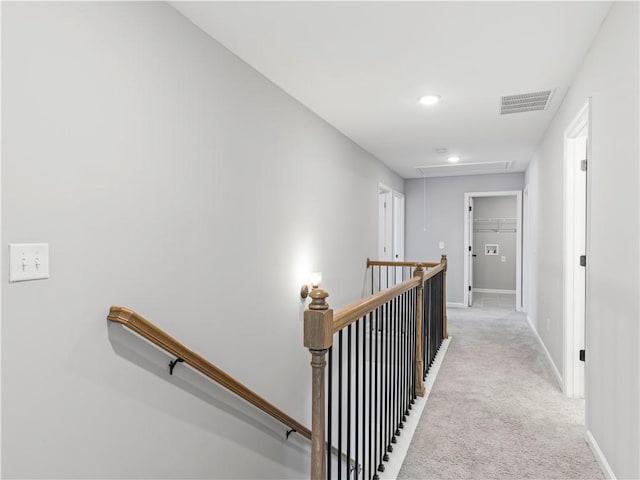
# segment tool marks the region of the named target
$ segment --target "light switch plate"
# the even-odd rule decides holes
[[[506,256],[501,256],[501,262],[504,262],[502,263],[506,262]]]
[[[439,241],[439,249],[444,249],[445,247],[445,242],[443,241]]]
[[[9,280],[11,283],[16,282],[49,278],[49,246],[45,243],[33,243],[29,244],[9,244],[10,256],[10,276]]]

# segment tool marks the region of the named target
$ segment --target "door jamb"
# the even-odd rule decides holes
[[[390,261],[393,257],[393,207],[392,203],[393,199],[393,189],[379,181],[378,186],[378,254],[379,260],[387,260],[387,256]],[[388,220],[389,221],[388,230],[382,225],[382,213],[380,210],[380,194],[386,194],[388,201],[388,212],[384,226]],[[389,251],[388,253],[382,252],[382,245],[388,243]]]
[[[563,314],[564,319],[563,332],[563,387],[565,395],[571,397],[575,396],[575,360],[574,355],[577,350],[578,341],[575,335],[574,327],[575,318],[573,301],[574,297],[573,266],[572,259],[579,254],[574,247],[573,222],[574,208],[573,187],[574,177],[571,162],[574,158],[571,139],[575,138],[582,130],[587,129],[587,138],[591,139],[591,102],[589,97],[564,132],[564,186],[563,239]],[[589,226],[589,183],[590,175],[587,175],[587,198],[586,202],[587,212],[586,222]],[[586,324],[588,308],[588,296],[585,291],[585,304],[584,317],[586,338]],[[587,158],[591,159],[591,141],[587,142]],[[588,247],[589,249],[588,232],[587,232],[585,256],[589,257]],[[584,393],[586,399],[586,372],[587,364],[585,363]],[[585,273],[585,288],[588,283],[588,269]]]

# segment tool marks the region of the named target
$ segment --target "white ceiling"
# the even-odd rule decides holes
[[[579,68],[612,2],[358,2],[171,2],[177,10],[296,99],[405,178],[447,175],[523,171]],[[556,89],[548,110],[499,116],[500,96]],[[429,109],[420,105],[417,98],[432,91],[441,95],[442,101]],[[481,165],[419,169],[415,167],[445,165],[449,154],[458,154],[461,164],[488,163]],[[437,148],[447,148],[447,154],[436,153]]]

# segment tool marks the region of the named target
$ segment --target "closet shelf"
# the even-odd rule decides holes
[[[516,218],[474,218],[473,225],[474,233],[490,232],[499,233],[515,233],[517,228],[516,225]]]

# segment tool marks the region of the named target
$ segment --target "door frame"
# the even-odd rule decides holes
[[[404,261],[405,257],[405,194],[393,190],[392,195],[393,213],[392,211],[393,221],[393,239],[392,243],[393,261]]]
[[[468,288],[471,282],[469,264],[473,252],[468,250],[471,243],[473,233],[469,227],[471,215],[470,214],[471,198],[478,197],[516,196],[516,304],[516,311],[522,311],[522,190],[515,191],[473,192],[465,192],[464,197],[464,235],[463,254],[464,276],[463,280],[464,306],[469,307],[469,292]]]
[[[586,129],[587,143],[587,159],[591,159],[591,103],[590,97],[580,109],[565,131],[564,136],[564,186],[563,239],[563,303],[564,323],[563,334],[564,338],[563,345],[563,388],[565,395],[571,397],[580,396],[580,388],[586,397],[586,374],[587,362],[584,363],[583,378],[577,378],[581,369],[576,353],[582,348],[586,348],[586,330],[588,306],[588,297],[586,293],[588,282],[588,260],[585,269],[584,292],[580,292],[576,287],[574,277],[575,259],[584,252],[578,252],[575,242],[575,225],[574,220],[576,208],[574,193],[574,187],[575,177],[573,168],[575,159],[574,140],[580,136]],[[587,173],[585,206],[586,210],[585,249],[584,254],[589,257],[588,227],[589,223],[589,187],[590,177]],[[583,302],[583,311],[575,306],[577,302]],[[584,336],[584,341],[580,339],[581,332]],[[582,322],[582,327],[577,323]]]
[[[391,261],[393,257],[393,189],[382,183],[378,183],[378,188],[377,192],[378,200],[378,260],[386,260]],[[388,208],[381,208],[382,201],[386,202]]]

